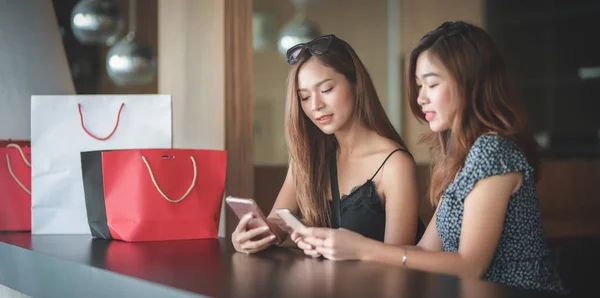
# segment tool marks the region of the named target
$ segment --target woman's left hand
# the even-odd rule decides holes
[[[307,243],[315,247],[316,251],[326,258],[332,260],[356,260],[360,259],[363,245],[368,239],[359,234],[345,229],[315,228],[306,228],[297,232],[305,237],[302,239]]]
[[[304,241],[304,236],[297,231],[295,231],[290,235],[291,239],[295,242],[299,249],[303,250],[305,254],[314,258],[318,258],[322,255],[316,251],[314,246]]]

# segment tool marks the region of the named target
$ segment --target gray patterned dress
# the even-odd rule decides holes
[[[533,174],[534,169],[530,166],[525,157],[517,146],[509,140],[493,135],[485,135],[478,138],[468,153],[464,166],[455,179],[443,193],[436,219],[436,225],[437,232],[443,244],[444,251],[453,252],[458,252],[464,208],[464,200],[473,188],[476,182],[487,177],[515,172],[523,172],[523,183],[519,190],[511,196],[507,208],[502,234],[491,264],[483,278],[488,281],[527,289],[560,294],[565,292],[559,277],[553,269],[550,262],[541,221],[540,211]]]

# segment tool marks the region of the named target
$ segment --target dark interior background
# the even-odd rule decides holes
[[[508,65],[520,96],[528,111],[533,129],[539,135],[546,134],[550,141],[548,146],[542,146],[542,153],[548,157],[567,157],[600,156],[600,63],[600,0],[488,0],[485,5],[486,28],[498,45]]]

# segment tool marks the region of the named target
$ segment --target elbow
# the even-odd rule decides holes
[[[464,264],[462,277],[467,278],[472,278],[481,279],[486,273],[489,267],[489,264],[482,264],[479,262],[470,261],[466,259],[463,258],[463,264]]]
[[[481,279],[485,273],[485,270],[479,269],[481,268],[475,267],[467,266],[467,268],[463,268],[462,273],[458,274],[461,278],[472,279]]]
[[[465,277],[472,278],[481,279],[485,275],[487,271],[489,266],[484,265],[480,264],[468,264],[467,267],[469,269],[465,270]]]
[[[472,277],[479,279],[483,278],[483,277],[487,271],[487,267],[479,266],[475,266],[475,267],[472,271]]]

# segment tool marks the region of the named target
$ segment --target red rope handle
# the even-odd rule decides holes
[[[117,117],[117,120],[114,128],[112,131],[107,137],[101,138],[94,135],[87,130],[85,126],[82,112],[81,105],[82,104],[78,103],[78,108],[80,116],[81,124],[82,127],[85,132],[90,136],[95,139],[102,141],[108,140],[116,131],[118,127],[120,120],[121,112],[124,106],[124,103],[121,104]]]

